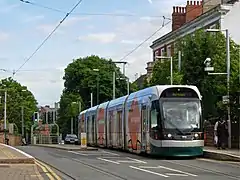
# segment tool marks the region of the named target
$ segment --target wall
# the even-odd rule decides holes
[[[14,146],[18,146],[22,145],[21,136],[14,135],[10,134],[8,134],[7,137],[9,140],[9,145]],[[4,143],[4,133],[1,132],[0,135],[0,143]]]
[[[240,44],[240,35],[239,30],[240,26],[239,22],[240,14],[240,3],[238,0],[232,7],[230,6],[228,7],[231,7],[230,10],[225,16],[222,16],[221,27],[221,29],[225,29],[227,28],[229,29],[230,37],[238,44]]]
[[[209,0],[211,1],[207,0],[203,0],[203,13],[204,13],[209,10],[218,5],[221,4],[222,0]]]

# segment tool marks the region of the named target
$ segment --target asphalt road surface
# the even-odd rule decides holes
[[[172,160],[157,159],[134,155],[133,154],[115,151],[99,149],[99,151],[85,151],[77,152],[47,148],[32,146],[23,146],[18,148],[51,166],[55,167],[59,171],[67,176],[63,179],[91,180],[95,179],[102,180],[155,180],[163,180],[167,179],[172,180],[232,180],[230,179],[239,180],[240,178],[240,163],[224,162],[204,159]]]

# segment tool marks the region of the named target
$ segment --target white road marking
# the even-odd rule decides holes
[[[118,154],[106,151],[103,150],[102,152],[109,154],[110,154],[117,156],[121,156]]]
[[[116,162],[123,163],[140,163],[136,161],[131,161],[123,160],[119,160]]]
[[[139,167],[129,166],[130,168],[134,169],[145,172],[156,175],[164,177],[169,177],[169,176],[155,172],[144,169],[138,168]]]
[[[166,167],[162,166],[157,166],[160,168],[172,171],[177,172],[183,174],[185,174],[191,176],[196,177],[197,175],[185,172],[178,170]]]
[[[102,158],[98,158],[96,159],[102,160],[108,162],[110,162],[116,164],[120,164],[120,163],[110,160]]]
[[[138,161],[137,162],[146,164],[147,162],[136,159],[128,157],[126,158],[134,161]]]
[[[173,176],[189,176],[185,174],[180,174],[170,173],[166,173],[166,175]]]
[[[89,156],[88,155],[83,153],[72,151],[67,151],[74,154],[85,156]]]

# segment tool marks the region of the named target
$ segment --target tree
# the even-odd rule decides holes
[[[93,99],[94,105],[96,105],[97,99],[97,78],[99,78],[99,104],[112,99],[113,89],[113,84],[112,86],[113,78],[113,72],[115,69],[116,75],[116,98],[123,96],[127,94],[127,86],[126,77],[122,74],[117,66],[113,63],[111,59],[109,60],[92,55],[87,57],[77,59],[70,63],[65,70],[64,80],[65,80],[64,87],[65,85],[65,91],[80,95],[83,99],[83,102],[86,108],[90,106],[90,93],[93,92]],[[94,71],[94,69],[98,69],[98,72]]]
[[[178,41],[177,49],[181,51],[183,55],[182,60],[182,72],[183,76],[182,81],[183,84],[196,85],[199,89],[203,97],[203,102],[204,114],[205,118],[213,116],[220,116],[226,113],[226,108],[221,102],[223,96],[227,94],[226,81],[226,75],[208,75],[208,73],[204,71],[205,64],[203,63],[206,58],[211,58],[212,65],[214,68],[214,72],[226,72],[226,40],[225,36],[221,33],[207,33],[202,30],[200,30],[192,34],[187,36]],[[230,46],[231,54],[231,91],[236,91],[233,89],[239,89],[239,84],[236,84],[236,79],[238,71],[237,65],[238,63],[238,47],[232,40]]]
[[[35,111],[37,111],[37,102],[32,93],[28,90],[27,91],[27,87],[23,86],[11,78],[9,78],[1,80],[0,87],[1,91],[0,92],[1,100],[0,109],[2,109],[2,111],[0,111],[0,117],[2,121],[4,117],[4,95],[5,89],[7,92],[7,102],[6,100],[7,108],[7,122],[10,123],[15,123],[18,131],[20,134],[22,125],[21,121],[21,107],[23,107],[24,113],[24,119],[26,131],[30,131],[31,127],[33,123],[32,117]]]
[[[156,61],[154,66],[152,76],[149,84],[152,86],[155,85],[161,85],[170,84],[171,82],[170,62],[169,60],[164,60],[162,63],[159,59],[158,61]],[[177,71],[177,64],[174,63],[176,61],[173,61],[173,80],[173,84],[181,84],[182,82],[182,77],[183,77],[181,73]]]
[[[77,119],[76,119],[79,113],[78,103],[81,102],[82,105],[82,100],[79,94],[75,94],[70,92],[63,91],[60,101],[60,108],[58,111],[59,117],[57,121],[60,129],[60,132],[62,132],[64,136],[69,133],[70,133],[71,123],[71,118],[74,118],[75,122],[74,120],[75,123]],[[74,129],[76,133],[76,124],[75,125],[74,123],[75,127]]]
[[[63,79],[66,80],[64,84],[65,88],[62,94],[60,101],[60,105],[58,123],[60,127],[60,130],[64,135],[70,132],[71,117],[75,117],[80,112],[76,111],[77,105],[72,106],[72,102],[81,101],[82,106],[82,110],[90,108],[90,104],[91,98],[90,94],[93,93],[93,106],[97,105],[97,83],[99,82],[99,104],[107,101],[112,99],[113,89],[113,73],[115,69],[116,77],[115,82],[116,88],[115,92],[116,94],[116,98],[123,96],[127,94],[127,78],[121,73],[119,68],[113,63],[111,59],[109,60],[92,55],[87,57],[77,59],[70,63],[65,70],[65,74]],[[134,91],[134,87],[130,84],[130,91]],[[98,71],[95,70],[98,69]]]

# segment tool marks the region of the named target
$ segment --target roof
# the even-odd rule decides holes
[[[150,47],[151,48],[157,47],[160,44],[164,44],[168,41],[171,40],[175,40],[180,37],[184,35],[186,35],[197,30],[196,29],[198,26],[199,28],[203,27],[217,20],[220,20],[221,18],[221,11],[220,11],[222,6],[220,5],[217,6],[199,16],[193,20],[189,22],[184,24],[184,25],[177,29],[168,33],[161,37],[155,40]],[[206,24],[203,23],[207,21],[210,23]]]

